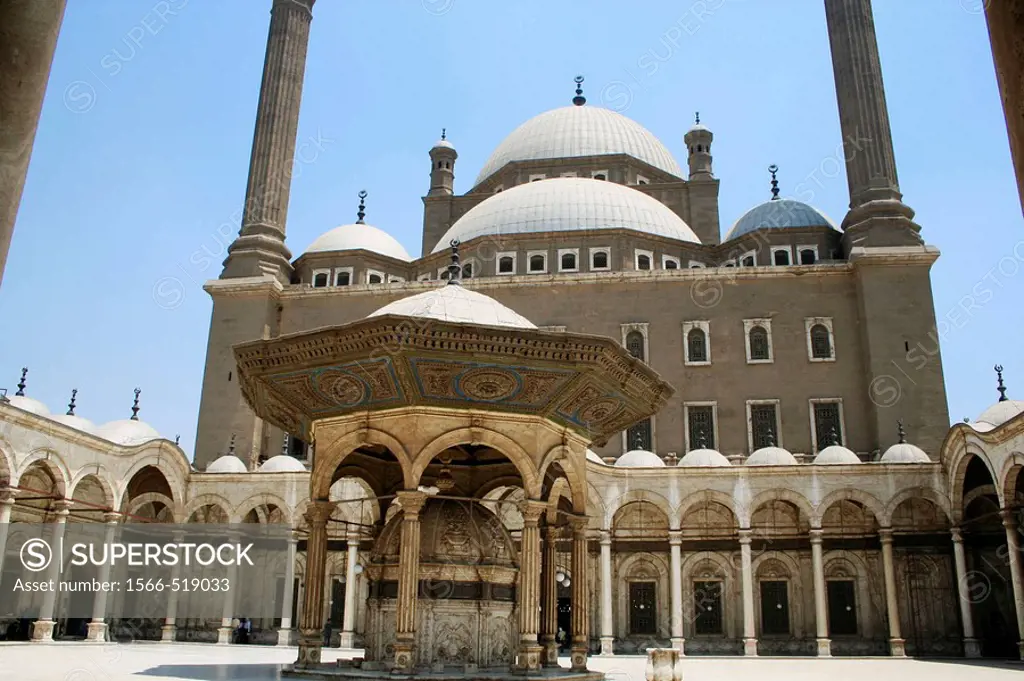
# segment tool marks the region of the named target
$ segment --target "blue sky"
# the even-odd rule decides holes
[[[455,189],[466,192],[489,153],[518,124],[540,112],[570,103],[573,76],[582,72],[589,102],[612,106],[652,130],[685,165],[682,137],[697,110],[715,134],[714,155],[724,230],[749,207],[769,197],[767,164],[778,163],[783,192],[812,186],[813,203],[840,222],[848,201],[823,4],[820,0],[651,0],[640,4],[606,0],[487,2],[464,0],[320,0],[315,8],[299,134],[308,153],[295,170],[288,227],[288,245],[297,256],[320,233],[355,219],[358,189],[368,189],[368,221],[393,233],[412,252],[418,252],[431,146],[444,126],[459,151]],[[219,274],[224,247],[238,231],[269,17],[269,0],[70,0],[61,34],[0,298],[5,330],[0,337],[0,384],[13,392],[22,365],[30,367],[28,393],[63,412],[71,388],[79,388],[79,414],[100,422],[129,416],[133,387],[142,387],[142,417],[192,451],[211,304],[201,285]],[[991,366],[1003,362],[1011,395],[1024,395],[1024,365],[1019,350],[1024,253],[1022,221],[980,0],[875,0],[875,14],[901,185],[927,240],[944,253],[933,270],[936,315],[947,323],[941,344],[952,420],[976,416],[997,397]]]

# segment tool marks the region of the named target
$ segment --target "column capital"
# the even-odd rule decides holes
[[[306,519],[311,526],[317,524],[325,524],[334,510],[335,504],[328,500],[314,500],[308,505],[304,515]]]
[[[1019,524],[1017,515],[1013,509],[1004,508],[999,511],[1000,518],[1001,517],[1003,526],[1008,529],[1016,529]]]
[[[116,512],[112,511],[108,511],[103,513],[103,517],[104,523],[110,525],[119,523],[123,517],[121,513]]]
[[[0,505],[14,505],[18,490],[8,487],[6,488],[0,489]]]
[[[542,501],[528,499],[523,501],[519,505],[519,509],[523,517],[525,524],[534,527],[538,525],[540,518],[547,509],[547,504]]]
[[[824,531],[820,528],[811,528],[809,532],[810,537],[810,541],[813,546],[815,544],[820,545],[823,543],[823,537]]]
[[[427,494],[418,490],[401,490],[397,492],[397,498],[399,502],[404,516],[407,517],[417,517],[428,498]]]
[[[683,535],[682,530],[669,530],[669,542],[670,546],[681,546]]]
[[[599,541],[600,545],[605,546],[611,546],[613,538],[610,530],[603,529],[600,530]]]
[[[66,518],[68,516],[73,503],[71,500],[62,498],[54,501],[52,511],[56,515]]]
[[[544,535],[544,539],[547,541],[552,542],[558,539],[562,529],[561,526],[550,524],[545,525],[543,529]]]
[[[312,9],[316,0],[274,0],[273,7],[275,9],[280,6],[290,7],[292,8],[304,10],[308,13],[311,18],[312,14]]]
[[[963,542],[963,537],[962,528],[958,527],[952,527],[950,530],[951,538],[954,544],[959,544]]]
[[[589,519],[585,516],[568,516],[568,523],[572,529],[574,534],[585,533],[589,524]]]
[[[744,529],[738,529],[739,543],[742,545],[750,545],[752,540],[753,531],[748,528]]]
[[[878,530],[880,540],[883,545],[891,545],[893,542],[893,529],[890,527],[883,527]]]

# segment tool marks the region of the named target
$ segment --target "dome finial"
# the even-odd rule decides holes
[[[572,101],[575,106],[582,106],[586,103],[586,99],[583,95],[582,84],[585,78],[581,75],[577,75],[574,80],[576,84],[575,96]]]
[[[777,177],[777,173],[779,169],[776,164],[771,164],[768,168],[772,178],[771,184],[772,188],[772,200],[778,200],[780,192]]]
[[[176,434],[175,437],[174,443],[176,446],[180,446],[180,434]]]
[[[999,380],[999,386],[995,389],[999,391],[999,401],[1003,402],[1007,401],[1007,386],[1002,383],[1002,365],[995,365],[995,375]]]
[[[17,396],[25,396],[25,388],[27,387],[26,378],[28,371],[28,367],[22,369],[21,377],[19,383],[17,384],[18,390],[15,394]]]
[[[448,268],[449,276],[447,283],[449,285],[461,285],[461,268],[459,251],[460,241],[454,238],[450,243],[451,249],[451,263]]]
[[[357,214],[357,224],[364,224],[365,212],[365,200],[368,195],[367,190],[361,190],[358,194],[360,201]]]
[[[639,450],[644,450],[644,441],[643,434],[639,431],[637,431],[634,440],[634,449]]]
[[[774,434],[773,429],[769,427],[766,435],[767,447],[774,447],[776,446]]]
[[[836,427],[833,425],[830,431],[829,436],[829,442],[830,446],[836,446],[840,445],[840,441]]]
[[[130,420],[138,421],[138,413],[140,409],[139,402],[139,397],[141,393],[141,388],[134,388],[134,400],[132,408],[132,414]]]
[[[700,125],[700,114],[698,110],[696,113],[695,111],[695,123],[696,125]]]
[[[229,455],[234,456],[235,454],[235,446],[236,434],[232,433],[230,440],[229,447]]]
[[[281,455],[288,455],[289,445],[289,440],[290,438],[288,433],[284,433],[283,436],[282,450]]]
[[[898,440],[899,444],[906,444],[906,433],[904,429],[903,420],[899,419],[897,422],[898,428]]]
[[[73,389],[71,394],[71,398],[68,406],[69,408],[65,415],[74,416],[74,412],[76,405],[76,396],[78,391],[77,389]]]
[[[446,140],[446,128],[442,128],[442,131],[441,140]]]
[[[698,447],[700,449],[707,449],[707,438],[704,429],[699,430]]]

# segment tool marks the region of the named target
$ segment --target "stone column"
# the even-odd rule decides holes
[[[1018,629],[1018,646],[1020,651],[1021,659],[1024,659],[1024,585],[1022,581],[1020,558],[1019,528],[1014,512],[1009,509],[1002,509],[1000,513],[1006,533],[1009,565],[1012,584],[1016,617]]]
[[[889,246],[920,242],[916,226],[911,222],[914,212],[903,203],[898,181],[889,120],[870,0],[824,0],[832,57],[837,98],[844,143],[851,209],[842,225],[845,231],[862,232],[869,238],[860,245]]]
[[[10,489],[0,490],[0,575],[3,574],[4,561],[6,550],[12,510],[15,502],[16,494],[16,490]]]
[[[540,554],[540,539],[539,520],[546,508],[542,501],[527,500],[520,505],[524,523],[521,533],[521,549],[517,608],[518,612],[520,640],[517,663],[518,668],[522,670],[535,670],[540,669],[541,647],[538,643],[539,624]],[[574,573],[573,582],[577,578]]]
[[[397,602],[395,654],[394,664],[396,670],[409,671],[413,669],[416,663],[415,653],[416,625],[416,610],[419,587],[419,560],[421,535],[419,514],[428,497],[423,492],[411,491],[399,491],[398,496],[402,511],[402,521],[400,542],[398,597]]]
[[[601,655],[613,655],[614,632],[612,608],[612,561],[611,557],[612,537],[611,530],[602,530],[600,535],[601,595]]]
[[[588,550],[587,529],[588,519],[584,517],[571,517],[570,522],[573,533],[572,543],[571,580],[571,618],[572,638],[571,663],[573,671],[586,671],[589,653],[589,613],[590,607],[588,581],[588,568],[587,564]]]
[[[978,641],[975,637],[973,619],[971,606],[972,602],[969,592],[968,576],[961,528],[952,528],[951,532],[953,544],[955,565],[961,616],[963,629],[965,657],[976,658],[981,656],[980,646]]]
[[[682,561],[681,554],[682,531],[669,531],[670,555],[671,619],[671,642],[673,647],[683,654],[685,642],[683,627]]]
[[[288,550],[285,569],[282,610],[281,623],[278,634],[278,646],[290,646],[292,629],[292,605],[294,593],[296,556],[297,550],[297,534],[293,531],[288,538]]]
[[[232,625],[235,613],[235,597],[236,589],[230,588],[224,594],[224,601],[223,605],[221,625],[218,629],[217,645],[227,645],[231,643],[232,635],[234,629]],[[237,566],[233,563],[226,568],[226,577],[231,588],[237,583]],[[236,542],[241,541],[237,535],[229,534],[228,542]]]
[[[87,641],[104,642],[106,638],[107,625],[105,621],[108,592],[101,589],[94,593],[94,599],[92,617],[91,621],[87,624]],[[103,517],[105,524],[104,542],[108,546],[113,544],[116,530],[121,518],[120,513],[108,512]],[[111,566],[109,562],[105,562],[99,569],[97,580],[102,583],[110,581]]]
[[[358,557],[360,536],[358,532],[350,531],[347,537],[347,550],[346,583],[343,617],[343,628],[340,638],[340,648],[354,648],[354,637],[358,589],[356,568],[358,564]]]
[[[63,558],[60,552],[61,547],[71,504],[69,500],[59,500],[54,503],[53,510],[54,518],[52,522],[52,531],[48,540],[52,553],[52,558],[46,573],[46,578],[55,584],[59,581],[60,571],[60,565]],[[31,640],[35,642],[47,642],[53,640],[54,618],[57,592],[53,591],[45,591],[39,613],[39,619],[32,624]]]
[[[542,618],[540,632],[540,639],[544,650],[543,655],[543,667],[558,667],[557,617],[558,611],[557,583],[555,577],[557,570],[557,541],[560,528],[551,524],[545,526],[541,575],[541,608]]]
[[[739,532],[739,538],[741,553],[741,576],[743,615],[743,626],[744,656],[758,656],[754,609],[752,563],[751,552],[752,530],[743,528]]]
[[[822,657],[831,657],[831,651],[828,626],[826,582],[825,581],[823,555],[823,530],[814,527],[810,532],[814,594],[816,632],[817,644],[817,656]]]
[[[273,5],[255,127],[240,235],[229,247],[221,278],[270,275],[287,285],[291,274],[290,253],[285,244],[285,231],[307,50],[314,0],[274,0]]]
[[[984,6],[996,73],[1008,129],[1010,148],[1016,171],[1020,201],[1024,207],[1024,59],[1020,56],[1024,54],[1024,0],[987,0],[972,4],[971,8]]]
[[[893,657],[905,657],[905,642],[901,635],[900,620],[893,552],[893,533],[891,528],[883,528],[879,531],[883,563],[884,581],[886,594],[887,614],[889,622],[890,644],[890,652]]]
[[[1,281],[19,207],[56,45],[65,10],[66,0],[7,0],[0,4],[0,85],[0,168],[0,277]],[[95,92],[90,95],[91,83],[75,80],[62,92],[55,93],[57,97],[63,96],[66,107],[75,113],[84,114],[95,100]]]
[[[323,617],[322,610],[327,553],[327,523],[334,508],[334,504],[326,500],[318,500],[310,503],[305,514],[309,530],[306,549],[306,569],[302,611],[299,623],[299,642],[296,668],[313,668],[320,664],[323,639]]]

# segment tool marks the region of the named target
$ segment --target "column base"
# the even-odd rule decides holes
[[[54,620],[45,619],[41,619],[36,621],[32,624],[31,635],[31,641],[36,642],[53,642],[53,631],[55,624]]]
[[[301,629],[298,644],[298,654],[295,666],[297,668],[310,668],[315,667],[320,664],[322,647],[323,635],[319,629]]]
[[[292,634],[294,630],[290,628],[281,628],[278,632],[278,637],[277,646],[290,646],[291,642]]]
[[[890,655],[893,657],[906,657],[905,644],[905,640],[902,639],[893,638],[889,640],[890,650]]]
[[[831,657],[831,640],[827,638],[819,638],[816,640],[817,644],[817,657]]]
[[[541,658],[543,651],[543,647],[534,643],[521,643],[518,651],[516,668],[520,670],[527,670],[532,671],[541,669]]]
[[[394,655],[394,667],[392,671],[411,671],[415,665],[415,643],[407,641],[402,641],[393,643]]]
[[[613,656],[614,654],[613,650],[614,638],[612,637],[600,637],[600,645],[601,649],[600,654],[602,656]]]
[[[756,638],[744,638],[744,656],[758,656],[757,640]]]
[[[107,624],[104,622],[100,622],[90,621],[87,625],[87,633],[86,640],[90,642],[105,642],[106,638]]]
[[[350,631],[342,631],[339,636],[339,647],[345,649],[349,649],[354,648],[354,632]]]
[[[165,643],[172,643],[176,641],[176,636],[177,628],[175,624],[166,624],[161,627],[161,637],[160,642]]]
[[[678,651],[682,657],[685,653],[685,639],[680,637],[678,638],[671,638],[671,647]]]
[[[552,636],[547,636],[543,643],[542,666],[547,667],[559,667],[558,658],[559,649],[557,641]]]
[[[231,643],[233,628],[229,626],[227,627],[222,626],[217,629],[217,639],[216,643],[219,645],[227,645]]]
[[[574,671],[586,671],[587,667],[589,647],[586,643],[574,643],[571,652],[571,669]]]
[[[1021,661],[1022,660],[1024,660],[1024,641],[1020,641],[1018,644],[1018,648]]]
[[[978,640],[974,638],[964,638],[964,654],[965,658],[977,658],[981,657],[981,653],[980,644]],[[1024,659],[1023,655],[1021,659]]]

